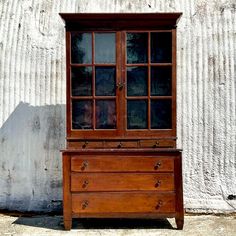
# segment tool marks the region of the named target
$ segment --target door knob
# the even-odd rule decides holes
[[[117,88],[120,90],[122,90],[124,86],[124,83],[121,83],[121,82],[117,84]]]

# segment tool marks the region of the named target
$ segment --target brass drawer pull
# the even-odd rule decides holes
[[[84,211],[85,207],[86,209],[87,207],[89,204],[89,203],[86,199],[82,204],[82,208]]]
[[[159,146],[159,142],[157,140],[155,144],[153,147],[156,148]]]
[[[86,179],[83,183],[82,187],[85,188],[86,188],[89,183],[88,179],[87,181]]]
[[[117,147],[120,148],[122,147],[122,143],[120,142]]]
[[[158,203],[155,208],[158,210],[159,208],[160,210],[160,208],[163,204],[162,200],[159,200]]]
[[[160,186],[161,185],[161,181],[159,180],[158,180],[155,185],[156,188]]]
[[[89,165],[88,161],[83,161],[81,168],[81,170],[85,170],[86,167],[88,167],[88,163]]]
[[[155,170],[159,169],[161,167],[161,163],[159,162],[157,162],[154,167]]]
[[[85,141],[83,145],[82,144],[82,148],[86,148],[87,144],[88,146],[88,141]]]

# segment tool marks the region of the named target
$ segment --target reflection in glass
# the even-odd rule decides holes
[[[148,53],[148,34],[146,33],[127,33],[127,62],[128,64],[141,63],[147,63]]]
[[[115,33],[95,33],[95,63],[115,63],[116,51],[116,46]]]
[[[72,92],[72,96],[88,96],[92,95],[92,67],[72,67],[71,70],[71,78]]]
[[[170,96],[171,94],[171,88],[172,88],[171,84],[172,80],[171,81],[172,76],[171,67],[151,67],[151,95],[156,96]]]
[[[115,74],[115,67],[95,67],[95,92],[96,96],[115,96],[115,83],[116,79]]]
[[[172,45],[172,37],[171,32],[160,32],[156,33],[151,33],[151,62],[156,63],[163,63],[163,62],[167,63],[171,63],[172,59],[172,49],[171,51]]]
[[[147,84],[148,72],[147,67],[127,67],[127,95],[130,96],[143,96],[147,95]]]
[[[115,100],[97,100],[96,103],[96,129],[115,129],[116,127],[116,107]]]
[[[83,64],[92,62],[92,37],[91,33],[85,33],[71,32],[71,62],[74,63],[81,63]]]
[[[163,99],[161,100],[152,100],[151,103],[151,128],[154,129],[171,129],[172,127],[172,112],[171,101],[170,99],[166,100],[167,99],[163,100]]]
[[[92,101],[90,100],[73,100],[72,103],[72,128],[75,129],[92,129]]]
[[[128,100],[127,103],[127,116],[128,114],[127,121],[127,128],[130,129],[146,129],[147,127],[147,101],[145,100]]]

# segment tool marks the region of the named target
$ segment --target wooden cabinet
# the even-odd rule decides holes
[[[61,13],[61,17],[65,20],[66,30],[66,65],[67,71],[66,94],[66,138],[67,144],[66,149],[62,150],[63,162],[63,200],[64,224],[66,229],[70,229],[72,218],[89,217],[127,217],[152,218],[175,217],[178,229],[183,229],[183,210],[181,156],[181,150],[176,148],[176,25],[182,13],[112,14],[75,14]]]

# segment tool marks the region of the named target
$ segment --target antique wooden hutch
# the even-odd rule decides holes
[[[60,16],[64,19],[66,27],[66,66],[67,70],[66,113],[66,149],[62,151],[63,159],[63,197],[64,225],[67,230],[71,228],[72,218],[92,217],[109,218],[156,218],[175,217],[178,230],[182,229],[184,220],[183,205],[181,158],[181,150],[176,149],[176,25],[182,13],[108,14],[75,14],[61,13]]]

